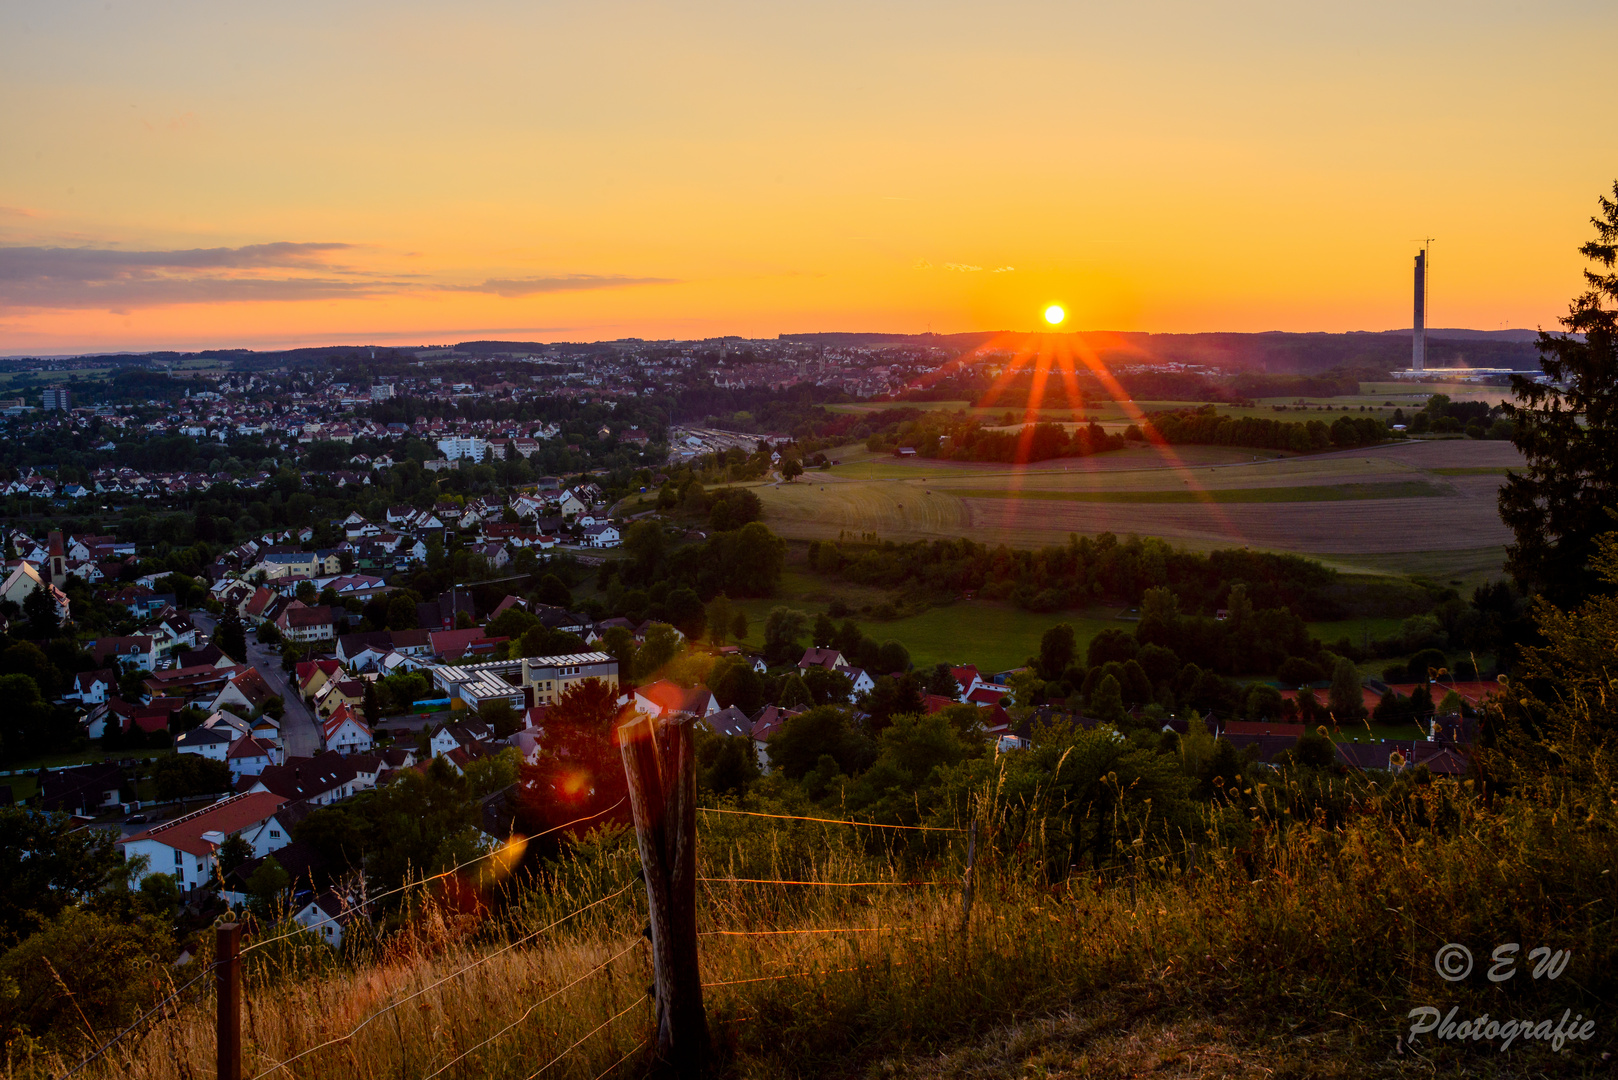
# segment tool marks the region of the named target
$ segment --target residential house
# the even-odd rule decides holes
[[[181,754],[194,754],[208,760],[220,762],[226,761],[228,752],[234,740],[235,733],[228,728],[199,726],[181,734],[175,739],[175,751]]]
[[[633,703],[637,709],[653,717],[664,718],[679,716],[690,716],[705,718],[720,711],[712,693],[704,687],[686,688],[667,680],[659,680],[634,690]]]
[[[325,752],[315,757],[288,757],[282,764],[268,766],[257,777],[244,777],[242,781],[249,791],[271,791],[290,801],[303,801],[316,807],[329,805],[353,794],[356,772],[343,755],[333,752]]]
[[[45,579],[33,563],[22,560],[5,577],[4,582],[0,584],[0,600],[12,601],[21,609],[30,594],[37,590],[44,590],[53,600],[58,620],[66,623],[70,617],[70,605],[66,596],[57,585]]]
[[[337,707],[322,724],[322,746],[328,752],[334,751],[343,755],[366,755],[372,750],[374,742],[371,730],[357,711],[345,702]],[[374,776],[370,784],[374,787]]]
[[[274,623],[286,641],[304,643],[335,640],[336,635],[332,608],[325,605],[310,607],[294,600],[282,610]]]
[[[63,696],[66,700],[75,700],[86,706],[103,704],[118,688],[118,675],[114,670],[104,668],[94,671],[77,673],[73,678],[70,688]]]
[[[603,523],[599,522],[585,527],[583,531],[583,539],[585,546],[596,548],[615,548],[621,545],[621,536],[616,526],[610,523]]]
[[[346,930],[364,916],[361,910],[348,899],[333,890],[328,889],[318,894],[292,916],[293,921],[334,949],[341,947]]]
[[[105,762],[46,771],[40,781],[40,809],[49,812],[60,812],[88,818],[135,799],[133,788],[117,764]]]
[[[300,662],[295,666],[294,675],[300,696],[311,701],[329,680],[340,677],[343,665],[337,660],[325,658],[317,660]]]
[[[249,666],[244,669],[237,669],[209,705],[209,711],[229,710],[243,716],[250,716],[262,709],[277,696],[261,673]]]
[[[118,841],[129,861],[144,856],[139,881],[154,873],[169,873],[184,890],[194,889],[211,881],[216,853],[228,838],[259,827],[287,801],[285,797],[266,790],[254,790],[234,796]]]
[[[270,766],[280,762],[281,750],[272,744],[245,734],[230,745],[226,755],[226,762],[230,770],[233,785],[239,784],[243,776],[257,776]]]

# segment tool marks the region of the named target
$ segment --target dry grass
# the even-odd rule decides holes
[[[1175,851],[1126,867],[1048,878],[1060,848],[1039,805],[999,805],[984,791],[978,893],[968,930],[960,926],[963,841],[959,833],[895,833],[805,822],[703,815],[699,931],[717,1074],[736,1077],[909,1076],[1313,1076],[1598,1074],[1617,1019],[1604,1006],[1618,954],[1610,929],[1618,904],[1610,867],[1618,863],[1612,801],[1574,799],[1489,810],[1460,783],[1439,780],[1393,804],[1374,794],[1343,821],[1292,813],[1282,785],[1257,791],[1258,808],[1211,810],[1198,873]],[[637,887],[513,948],[508,944],[633,881],[634,858],[622,833],[597,835],[497,918],[452,917],[430,903],[384,944],[352,948],[333,968],[303,944],[253,966],[247,981],[247,1076],[319,1046],[272,1076],[363,1080],[534,1076],[581,1077],[644,1075],[650,1018],[643,912]],[[1537,1016],[1578,1005],[1602,1024],[1597,1043],[1552,1055],[1545,1048],[1400,1047],[1407,1010],[1428,1003]],[[1446,941],[1499,941],[1542,942],[1575,951],[1564,980],[1554,984],[1443,983],[1432,970],[1433,952]],[[130,1052],[84,1076],[184,1080],[212,1074],[213,1014],[206,1000],[160,1024]],[[62,1061],[11,1061],[7,1080],[62,1073]],[[754,878],[822,885],[752,884]]]

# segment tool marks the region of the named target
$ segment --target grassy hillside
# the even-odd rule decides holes
[[[1041,807],[981,792],[976,901],[962,924],[962,838],[957,832],[889,835],[839,824],[701,815],[699,897],[702,969],[718,1077],[1094,1075],[1230,1076],[1597,1075],[1615,1044],[1604,1004],[1614,991],[1618,842],[1611,799],[1598,800],[1575,822],[1550,786],[1492,808],[1464,782],[1378,792],[1337,812],[1299,816],[1284,773],[1250,800],[1210,806],[1194,870],[1188,849],[1156,851],[1097,872],[1047,844]],[[456,912],[445,896],[417,908],[410,928],[381,945],[353,944],[338,958],[303,942],[256,954],[246,973],[246,1076],[303,1054],[276,1076],[351,1080],[641,1076],[649,1072],[648,966],[635,858],[623,833],[598,834],[500,913]],[[1527,1039],[1511,1049],[1404,1039],[1413,1007],[1537,1020],[1573,1009],[1598,1020],[1595,1038],[1558,1053]],[[169,1080],[212,1074],[213,1012],[206,998],[166,1019],[122,1057],[94,1064],[84,1076]],[[1572,949],[1567,971],[1557,980],[1441,980],[1433,956],[1449,941],[1484,950],[1508,940]],[[15,1053],[0,1074],[18,1080],[63,1070],[62,1058]],[[811,885],[753,884],[739,879],[793,880]]]

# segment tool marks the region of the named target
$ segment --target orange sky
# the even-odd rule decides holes
[[[669,3],[417,2],[143,3],[0,2],[0,354],[362,341],[440,342],[482,336],[580,340],[829,330],[1030,329],[1048,301],[1066,305],[1070,327],[1166,331],[1383,329],[1408,325],[1413,238],[1434,235],[1433,326],[1551,326],[1577,288],[1594,200],[1618,175],[1608,65],[1582,56],[1580,42],[1613,40],[1618,12],[1610,3],[1366,3],[1332,6],[1285,3]]]

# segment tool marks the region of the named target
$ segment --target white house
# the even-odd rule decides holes
[[[227,765],[230,769],[233,784],[239,783],[243,776],[258,776],[270,765],[279,763],[282,751],[277,747],[250,736],[241,737],[231,744],[226,756]]]
[[[256,791],[231,797],[119,841],[128,859],[145,858],[139,880],[156,873],[170,874],[183,889],[195,888],[211,880],[217,851],[229,837],[258,829],[287,801],[280,796],[266,791]],[[283,846],[287,837],[268,850]]]
[[[862,668],[845,666],[833,669],[836,673],[848,677],[852,684],[852,690],[855,695],[871,692],[874,688],[875,684],[869,673]]]
[[[328,751],[335,751],[344,755],[370,753],[374,744],[373,735],[361,716],[355,713],[348,703],[344,702],[337,707],[322,725],[323,747]]]
[[[234,739],[235,733],[227,727],[223,729],[200,726],[178,736],[175,741],[175,752],[182,754],[194,754],[213,761],[223,762]]]
[[[586,546],[597,548],[615,548],[621,544],[621,536],[617,527],[609,523],[598,523],[585,527],[584,532],[584,542]]]
[[[346,926],[361,916],[360,911],[333,891],[325,890],[292,916],[293,921],[335,949],[341,946]]]
[[[75,675],[71,688],[63,695],[66,699],[78,701],[87,706],[99,705],[107,701],[109,696],[117,687],[117,675],[110,670],[105,669],[97,671],[82,672]]]

